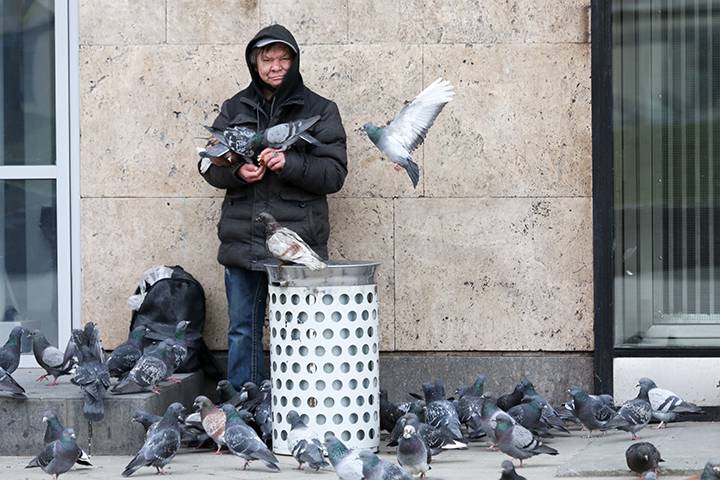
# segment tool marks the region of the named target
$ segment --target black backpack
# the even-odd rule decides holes
[[[176,372],[187,373],[201,369],[212,379],[222,379],[222,373],[217,362],[205,343],[202,334],[205,321],[205,293],[200,283],[180,266],[172,266],[172,275],[168,278],[163,278],[150,285],[145,284],[146,294],[138,309],[133,311],[130,331],[139,326],[144,326],[149,330],[145,337],[143,345],[144,349],[167,338],[174,338],[177,324],[182,320],[190,321],[186,331],[188,354],[184,362]],[[135,291],[135,295],[140,294],[140,286]]]

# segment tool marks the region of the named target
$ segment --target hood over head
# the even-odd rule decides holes
[[[282,25],[274,24],[261,29],[247,45],[245,55],[246,61],[252,80],[252,84],[259,95],[263,98],[263,90],[267,90],[274,91],[275,104],[280,104],[303,87],[303,81],[299,71],[300,61],[300,50],[296,40],[290,31]],[[281,85],[275,89],[261,80],[255,66],[250,57],[253,50],[258,47],[263,47],[277,42],[284,43],[290,47],[294,52],[295,56],[291,65]]]

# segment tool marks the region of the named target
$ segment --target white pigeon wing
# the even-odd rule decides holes
[[[423,142],[429,129],[447,102],[451,100],[454,94],[452,86],[448,81],[439,78],[426,88],[411,102],[402,108],[384,131],[384,135],[391,137],[403,146],[408,152],[412,152],[415,148]]]
[[[58,368],[63,365],[64,358],[64,354],[60,350],[55,347],[49,346],[43,351],[42,355],[42,359],[45,364],[49,366]]]
[[[667,412],[671,410],[682,401],[674,392],[656,387],[649,390],[648,397],[653,410]]]

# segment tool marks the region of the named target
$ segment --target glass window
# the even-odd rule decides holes
[[[613,109],[615,237],[615,273],[614,277],[615,345],[625,347],[720,347],[720,140],[720,1],[645,0],[641,1],[613,0]]]

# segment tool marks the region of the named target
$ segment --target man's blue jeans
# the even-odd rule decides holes
[[[258,384],[264,379],[263,354],[262,340],[267,300],[267,273],[234,267],[225,267],[225,284],[228,303],[229,322],[228,337],[228,380],[238,391],[247,380]]]

